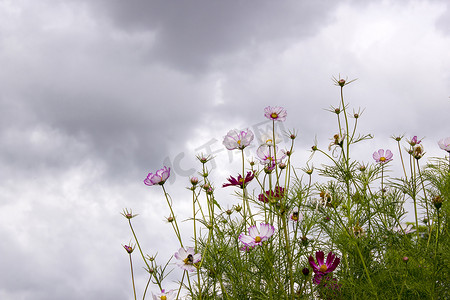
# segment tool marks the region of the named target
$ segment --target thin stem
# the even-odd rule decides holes
[[[133,287],[134,298],[135,300],[137,299],[136,296],[135,284],[134,279],[133,266],[132,262],[131,253],[129,253],[130,264],[131,270],[132,283]]]

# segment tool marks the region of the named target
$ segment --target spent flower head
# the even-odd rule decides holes
[[[145,184],[149,186],[152,186],[157,184],[162,185],[164,184],[169,177],[170,175],[170,168],[169,168],[165,166],[163,168],[157,171],[155,172],[157,173],[149,173],[144,181]]]
[[[120,214],[122,215],[127,219],[131,219],[137,216],[139,214],[134,214],[133,216],[131,208],[128,212],[128,209],[124,209],[122,213]]]
[[[287,112],[286,111],[283,107],[275,106],[273,107],[269,106],[264,109],[265,114],[265,117],[271,120],[278,121],[285,121],[287,116]]]

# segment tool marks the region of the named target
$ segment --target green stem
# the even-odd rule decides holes
[[[133,266],[132,262],[131,253],[129,253],[130,264],[131,270],[132,283],[133,287],[134,298],[135,300],[137,299],[136,296],[135,284],[133,270]]]

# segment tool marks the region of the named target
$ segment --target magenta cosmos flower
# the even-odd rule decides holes
[[[170,175],[170,168],[169,168],[165,166],[165,167],[159,170],[155,173],[149,173],[147,177],[144,181],[145,184],[149,186],[156,185],[156,184],[163,185]]]
[[[392,160],[393,155],[391,151],[390,150],[386,150],[386,153],[383,149],[379,149],[379,150],[374,152],[373,155],[374,160],[378,163],[386,163]]]
[[[239,240],[245,245],[251,247],[257,246],[262,244],[262,242],[266,241],[274,234],[275,228],[271,225],[266,223],[262,223],[261,222],[259,230],[255,225],[250,226],[248,230],[248,235],[241,233],[239,236]]]
[[[187,247],[187,249],[181,248],[174,255],[176,259],[178,259],[177,265],[181,268],[183,269],[191,272],[196,271],[196,267],[195,264],[199,263],[201,260],[201,254],[199,253],[195,253],[195,249],[191,247]]]
[[[272,165],[275,161],[275,151],[276,153],[276,159],[277,163],[279,163],[286,157],[286,153],[285,150],[279,150],[277,146],[271,146],[264,144],[257,149],[257,155],[262,165]]]
[[[323,276],[334,271],[340,262],[340,258],[338,258],[330,251],[327,256],[326,262],[324,262],[324,252],[322,251],[318,251],[317,253],[316,251],[316,255],[317,265],[315,262],[312,256],[309,256],[309,263],[311,267],[312,267],[315,274],[314,278],[313,280],[315,284],[320,284],[320,282]]]
[[[156,295],[155,296],[152,292],[152,296],[153,300],[175,300],[177,295],[176,291],[175,290],[171,290],[167,292],[166,293],[164,289],[162,291]]]
[[[285,121],[287,116],[287,113],[285,109],[281,107],[277,106],[273,107],[269,106],[264,109],[265,113],[265,117],[271,120],[280,121]]]
[[[270,200],[279,200],[284,197],[285,188],[278,186],[276,186],[273,191],[271,190],[265,191],[265,193],[259,194],[258,199],[259,201],[267,203]]]
[[[450,153],[450,137],[449,137],[439,140],[438,144],[441,149],[446,151]]]
[[[241,150],[250,145],[254,138],[254,135],[252,131],[248,129],[241,131],[234,129],[235,130],[230,130],[224,138],[223,143],[224,145],[228,150],[241,149]]]
[[[255,175],[253,172],[249,171],[244,179],[239,173],[237,179],[231,176],[227,180],[230,182],[222,185],[224,186],[222,187],[234,186],[238,186],[243,189],[254,177]]]

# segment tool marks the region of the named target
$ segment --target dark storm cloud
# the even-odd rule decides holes
[[[156,41],[154,47],[148,52],[149,59],[166,63],[172,67],[189,72],[199,72],[210,66],[217,57],[232,55],[243,49],[268,42],[281,42],[289,38],[298,39],[314,35],[321,28],[330,21],[329,15],[339,3],[335,1],[322,1],[318,2],[304,1],[285,1],[281,2],[267,1],[151,1],[140,0],[126,1],[108,1],[98,0],[93,7],[97,14],[104,13],[117,28],[128,32],[139,31],[153,31],[156,35]]]

